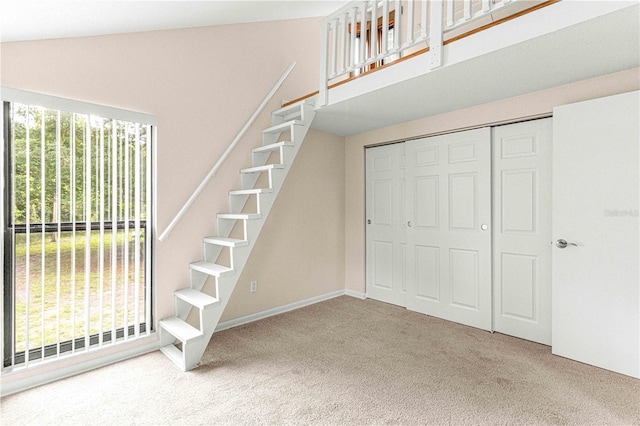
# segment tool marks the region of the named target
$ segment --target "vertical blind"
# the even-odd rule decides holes
[[[5,168],[4,228],[5,234],[4,367],[22,365],[111,345],[150,334],[152,321],[151,296],[152,214],[152,163],[155,122],[149,117],[82,103],[19,93],[26,101],[4,100]]]

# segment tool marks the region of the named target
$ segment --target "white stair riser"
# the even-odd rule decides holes
[[[251,195],[229,195],[229,204],[231,213],[240,213],[249,199]]]
[[[263,133],[262,138],[262,145],[267,145],[272,144],[277,142],[281,139],[286,139],[292,141],[297,141],[301,139],[294,137],[294,132],[296,128],[305,128],[306,126],[297,125],[293,124],[284,128],[279,132],[267,133]],[[289,137],[285,137],[282,135],[286,135],[289,134]]]
[[[279,159],[283,158],[281,156],[282,148],[276,151],[258,152],[252,152],[252,166],[259,166],[267,164],[268,161],[272,154],[275,153],[280,155]],[[283,164],[282,161],[279,161],[278,164]]]
[[[267,177],[268,181],[267,188],[273,188],[273,175],[284,169],[270,169],[259,172],[245,173],[241,173],[241,189],[248,189],[253,188],[260,177],[263,173]]]
[[[224,219],[218,218],[217,223],[218,235],[221,236],[226,237],[230,236],[235,226],[238,225],[242,231],[241,234],[241,238],[248,240],[247,235],[246,220],[240,220]]]
[[[198,291],[201,291],[205,283],[210,276],[210,275],[196,270],[190,269],[189,273],[190,275],[190,287]],[[216,277],[211,277],[214,278]]]

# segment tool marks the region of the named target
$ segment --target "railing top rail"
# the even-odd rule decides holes
[[[357,6],[369,1],[370,0],[359,0],[361,1],[355,0],[357,1],[352,1],[346,4],[332,13],[321,20],[322,23],[325,24],[329,21],[352,10]]]
[[[186,202],[167,227],[164,232],[160,235],[159,240],[164,241],[171,233],[173,229],[181,219],[210,180],[233,150],[244,134],[253,123],[268,103],[296,65],[295,61],[288,67],[259,106],[227,148],[220,158],[215,164]]]

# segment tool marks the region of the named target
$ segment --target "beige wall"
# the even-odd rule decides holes
[[[345,149],[345,289],[365,293],[365,146],[406,139],[506,121],[514,121],[522,118],[551,113],[554,106],[577,102],[640,89],[640,69],[634,69],[606,76],[570,84],[555,88],[426,118],[352,136],[346,138]]]
[[[168,240],[156,243],[156,268],[155,272],[157,319],[174,314],[173,290],[188,286],[188,263],[202,259],[202,237],[215,234],[217,212],[228,211],[228,190],[239,188],[239,169],[250,165],[250,149],[260,144],[260,131],[270,124],[270,112],[278,107],[282,99],[293,99],[317,89],[319,63],[319,22],[316,18],[284,21],[29,42],[5,43],[1,45],[1,85],[152,114],[158,117],[157,166],[157,224],[161,233],[290,63],[297,62],[296,68]],[[313,131],[303,147],[274,208],[274,213],[264,227],[264,236],[257,244],[224,317],[229,319],[326,293],[343,287],[343,236],[344,186],[343,140]],[[259,291],[253,295],[248,292],[248,279],[259,281]]]
[[[246,266],[241,276],[223,316],[223,320],[235,318],[312,297],[344,289],[344,138],[311,129],[307,136],[290,171]],[[258,291],[252,294],[249,290],[250,280],[258,280]]]

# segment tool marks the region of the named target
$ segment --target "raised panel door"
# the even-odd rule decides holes
[[[494,127],[493,133],[494,217],[494,329],[499,332],[544,344],[551,345],[551,178],[552,118]]]
[[[367,297],[402,306],[406,305],[404,213],[404,143],[366,149],[366,291]]]
[[[491,242],[490,129],[486,128],[410,141],[406,143],[406,244],[407,307],[415,311],[487,330],[491,330]]]

